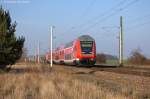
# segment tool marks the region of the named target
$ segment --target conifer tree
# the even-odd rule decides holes
[[[11,17],[10,16],[9,11],[4,10],[1,6],[0,9],[0,69],[5,69],[9,66],[10,66],[15,63],[16,63],[17,60],[21,57],[22,53],[22,49],[24,44],[25,38],[22,36],[17,38],[15,34],[16,28],[16,24],[17,26],[16,22],[12,23],[11,21]]]

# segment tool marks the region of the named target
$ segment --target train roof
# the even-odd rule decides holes
[[[74,41],[72,41],[70,42],[65,45],[65,48],[72,46]]]
[[[83,35],[77,38],[77,39],[81,41],[94,41],[94,40],[91,36],[87,35]],[[56,48],[56,51],[61,49],[71,47],[73,44],[75,40],[73,41],[72,41],[63,46]]]
[[[77,38],[81,41],[94,41],[94,40],[91,36],[87,35],[83,35]]]

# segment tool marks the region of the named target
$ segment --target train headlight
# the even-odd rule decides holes
[[[95,59],[91,58],[91,62],[92,61]]]
[[[79,59],[80,58],[76,58],[77,62]]]
[[[93,58],[91,58],[91,61],[95,61],[95,59]]]

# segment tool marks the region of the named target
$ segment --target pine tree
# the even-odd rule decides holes
[[[15,35],[16,27],[17,24],[15,23],[17,22],[11,23],[11,18],[9,12],[10,11],[5,11],[1,6],[0,8],[0,69],[5,69],[9,66],[15,63],[16,63],[17,60],[21,57],[22,53],[22,49],[24,44],[25,38],[23,37],[18,37],[18,39]]]

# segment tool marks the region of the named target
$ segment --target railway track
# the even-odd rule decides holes
[[[125,67],[121,67],[111,68],[113,67],[108,68],[107,66],[107,68],[95,67],[90,68],[94,71],[92,72],[96,71],[94,72],[101,71],[114,72],[115,73],[124,74],[135,75],[139,76],[150,77],[150,70],[148,69],[137,68]]]
[[[74,69],[80,68],[78,69],[83,69],[83,70],[88,68],[89,70],[90,68],[89,74],[94,74],[92,73],[103,71],[116,73],[121,74],[135,75],[138,76],[150,77],[150,68],[138,67],[131,67],[123,66],[125,67],[120,67],[113,65],[95,65],[91,67],[85,66],[78,67],[74,66],[71,66],[72,67],[71,69],[75,71]],[[83,72],[77,72],[83,74],[85,73]],[[67,67],[71,67],[69,66],[67,66],[63,65],[63,66]],[[87,73],[86,71],[85,75]]]
[[[150,77],[150,68],[138,67],[130,67],[132,66],[128,67],[127,66],[119,67],[115,65],[109,65],[101,64],[103,65],[97,64],[99,65],[96,65],[90,68],[90,69],[94,71],[91,72],[105,71],[108,72],[112,72],[122,74],[136,75],[139,76]]]
[[[85,66],[74,66],[58,65],[54,65],[54,69],[56,70],[61,67],[66,67],[64,68],[69,70],[68,71],[78,72],[78,70],[83,70],[82,74],[83,72],[84,74],[84,70],[87,69],[88,69],[89,73],[90,74],[94,74],[92,73],[103,71],[116,73],[121,74],[135,75],[139,76],[150,77],[150,68],[138,67],[131,67],[123,66],[125,67],[120,67],[113,65],[95,65],[91,67]],[[50,69],[45,66],[41,66],[43,67],[39,69],[39,68],[37,69],[36,67],[32,68],[12,68],[12,70],[10,70],[10,73],[32,73],[30,72],[38,73],[51,72],[51,69]]]

